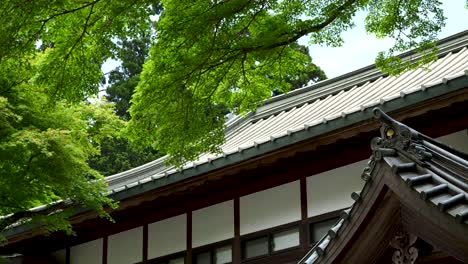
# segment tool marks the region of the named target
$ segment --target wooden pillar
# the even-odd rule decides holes
[[[108,245],[108,236],[104,236],[103,238],[103,242],[102,259],[102,264],[107,264]]]
[[[240,211],[239,196],[234,197],[234,232],[233,249],[232,254],[233,252],[233,264],[240,264],[241,262],[241,251],[240,230]]]
[[[191,210],[187,212],[187,224],[186,245],[187,249],[186,260],[185,264],[192,264],[192,222],[192,210]]]
[[[305,251],[308,249],[309,243],[308,232],[309,228],[308,223],[308,215],[307,208],[308,210],[307,199],[307,185],[306,178],[307,177],[303,176],[300,179],[300,193],[301,211],[301,215],[300,236],[300,241],[302,249]]]
[[[143,263],[146,263],[148,259],[148,224],[144,224],[146,225],[143,225],[143,247],[142,251]]]
[[[70,251],[70,247],[66,247],[65,263],[68,264],[70,264],[70,258],[71,260]]]

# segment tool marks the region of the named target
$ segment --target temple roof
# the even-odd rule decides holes
[[[167,156],[133,169],[107,177],[111,197],[121,199],[224,167],[327,133],[360,122],[372,119],[372,109],[377,106],[388,112],[405,108],[423,101],[465,88],[468,83],[468,30],[441,41],[439,45],[439,59],[426,67],[406,72],[397,77],[385,75],[372,65],[359,70],[272,98],[261,103],[257,110],[244,117],[238,117],[228,122],[225,134],[226,141],[221,147],[222,154],[213,154],[207,153],[200,156],[198,160],[186,163],[181,170],[165,164]],[[400,56],[409,59],[416,58],[415,52],[409,52]]]
[[[373,154],[362,174],[361,178],[366,182],[362,190],[351,195],[355,201],[352,207],[342,212],[338,221],[308,253],[299,263],[330,263],[338,255],[338,251],[347,243],[352,236],[359,236],[359,232],[350,230],[355,226],[361,225],[377,211],[373,208],[386,206],[382,200],[376,202],[379,192],[393,192],[402,205],[409,207],[408,211],[419,211],[424,217],[431,216],[426,220],[433,223],[435,227],[456,233],[445,235],[441,238],[449,240],[453,235],[458,246],[449,245],[448,251],[458,258],[468,262],[468,196],[468,155],[444,145],[392,119],[376,107],[374,111],[376,117],[382,121],[381,138],[375,138],[372,143]],[[427,226],[419,228],[424,232],[438,232]],[[426,204],[428,208],[413,208],[418,202]],[[416,203],[410,199],[417,199]],[[392,223],[396,225],[401,223]]]

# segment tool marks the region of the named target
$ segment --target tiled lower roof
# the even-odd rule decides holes
[[[441,214],[446,214],[453,218],[453,224],[468,225],[468,154],[459,152],[444,145],[390,118],[378,109],[375,109],[376,116],[384,122],[381,131],[381,138],[374,140],[373,145],[373,155],[360,177],[366,182],[362,190],[370,188],[371,179],[377,176],[372,173],[376,162],[382,162],[391,168],[394,177],[398,177],[405,182],[407,187],[418,193],[420,198],[438,209]],[[346,227],[346,221],[352,221],[354,212],[366,196],[361,196],[361,192],[353,192],[351,196],[355,202],[352,207],[342,212],[338,221],[310,251],[297,264],[304,264],[320,263],[330,244]],[[389,137],[387,133],[390,129],[394,135]]]

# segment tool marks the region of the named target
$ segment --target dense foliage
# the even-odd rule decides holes
[[[444,23],[444,18],[437,0],[332,0],[308,1],[296,0],[280,1],[264,0],[260,1],[242,0],[220,1],[180,1],[162,0],[164,10],[157,24],[157,40],[152,47],[133,100],[129,130],[134,140],[143,146],[151,145],[173,156],[173,162],[180,164],[204,151],[215,152],[223,141],[224,113],[225,108],[240,114],[253,110],[259,101],[271,96],[272,91],[284,92],[291,89],[291,84],[285,81],[304,69],[311,59],[298,49],[296,42],[299,38],[308,35],[311,43],[337,46],[342,43],[341,33],[353,26],[352,17],[359,10],[367,10],[366,31],[381,37],[396,37],[395,45],[389,52],[379,54],[377,63],[389,72],[395,74],[405,69],[418,66],[435,58],[434,40]],[[424,59],[415,61],[402,61],[392,55],[410,48],[418,48]]]
[[[19,221],[43,222],[48,230],[70,230],[65,217],[77,206],[93,209],[106,216],[105,208],[116,206],[107,196],[106,184],[100,173],[90,167],[87,161],[100,153],[101,143],[109,138],[118,136],[125,123],[115,115],[113,105],[105,102],[88,103],[85,99],[97,94],[102,77],[101,66],[108,57],[117,57],[118,46],[111,38],[137,38],[140,31],[147,32],[153,27],[149,15],[155,13],[158,6],[149,1],[137,6],[131,1],[119,1],[110,5],[102,1],[3,1],[0,14],[0,81],[0,215],[9,216],[0,218],[0,231]],[[42,211],[28,211],[31,207],[47,204]]]
[[[57,101],[51,101],[49,87],[35,84],[34,80],[39,63],[32,65],[28,71],[17,69],[22,78],[27,78],[28,82],[15,85],[0,97],[0,215],[14,214],[8,218],[0,221],[0,230],[17,221],[31,218],[36,221],[47,221],[49,230],[62,229],[70,231],[66,222],[63,218],[63,214],[55,214],[55,218],[47,215],[60,209],[67,209],[61,204],[51,204],[59,200],[66,200],[86,208],[92,208],[105,215],[104,206],[113,206],[112,201],[103,195],[106,191],[106,185],[101,175],[96,171],[90,168],[86,161],[89,157],[98,153],[100,142],[107,137],[114,136],[123,124],[114,114],[112,105],[104,102],[97,102],[93,104],[85,102],[70,104],[63,100]],[[43,204],[50,204],[49,208],[38,214],[24,211]]]
[[[126,121],[130,119],[129,109],[131,104],[131,97],[139,81],[139,76],[142,70],[143,64],[148,55],[148,51],[151,43],[149,37],[142,36],[138,39],[128,40],[122,40],[118,42],[119,49],[118,52],[121,63],[119,66],[111,71],[106,79],[106,99],[115,104],[115,112],[122,120]],[[100,154],[91,156],[88,162],[91,167],[106,176],[122,172],[154,160],[161,156],[161,153],[151,148],[137,148],[131,144],[125,137],[109,137],[102,140],[100,147]]]
[[[82,101],[97,93],[102,79],[101,65],[109,58],[122,59],[121,43],[135,43],[143,37],[148,38],[151,46],[141,74],[132,71],[110,74],[114,81],[113,89],[123,91],[115,101],[109,91],[109,99],[117,104],[117,113],[129,122],[126,132],[141,149],[150,147],[171,155],[174,163],[179,165],[205,151],[216,152],[223,141],[225,114],[231,112],[242,114],[254,109],[259,101],[271,97],[272,93],[286,92],[307,75],[320,72],[296,40],[307,35],[311,43],[337,46],[342,43],[341,33],[353,26],[352,17],[359,9],[367,12],[366,31],[379,37],[395,37],[395,45],[391,50],[381,53],[376,63],[392,75],[435,59],[434,41],[444,22],[443,13],[437,0],[228,0],[123,0],[119,1],[101,0],[3,0],[0,12],[0,178],[0,214],[14,213],[19,220],[43,215],[19,214],[31,206],[66,198],[102,211],[102,205],[108,204],[101,176],[85,162],[99,151],[101,140],[115,134],[115,130],[125,128],[123,121],[112,115],[112,106],[105,103],[90,104]],[[422,60],[402,61],[393,54],[415,47],[422,55]],[[131,100],[130,117],[127,111],[130,95],[135,84],[137,88]],[[8,223],[2,219],[1,229]]]

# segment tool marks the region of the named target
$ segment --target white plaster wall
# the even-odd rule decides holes
[[[311,217],[350,206],[354,202],[351,198],[351,193],[354,191],[360,191],[364,185],[364,181],[360,177],[363,170],[366,166],[368,160],[365,160],[354,163],[321,173],[307,178],[307,195],[308,217]]]
[[[192,212],[192,247],[196,247],[220,241],[234,237],[234,209],[233,202],[232,200],[197,210]]]
[[[117,264],[125,264],[139,262],[143,260],[142,254],[143,246],[143,227],[140,227],[122,232],[112,235],[108,237],[108,250],[107,257],[108,263]]]
[[[51,254],[52,257],[57,263],[64,264],[66,263],[66,249],[64,249],[56,251]]]
[[[255,193],[246,196],[240,197],[240,234],[242,235],[296,221],[301,219],[300,186],[298,181],[290,183]]]
[[[468,132],[467,130],[464,130],[454,133],[441,137],[437,138],[439,141],[456,149],[465,153],[468,153]]]
[[[102,262],[103,243],[103,239],[102,238],[74,246],[70,248],[70,264],[101,264]]]
[[[187,214],[181,215],[162,220],[148,225],[148,255],[149,259],[150,259],[186,250],[186,249]]]

